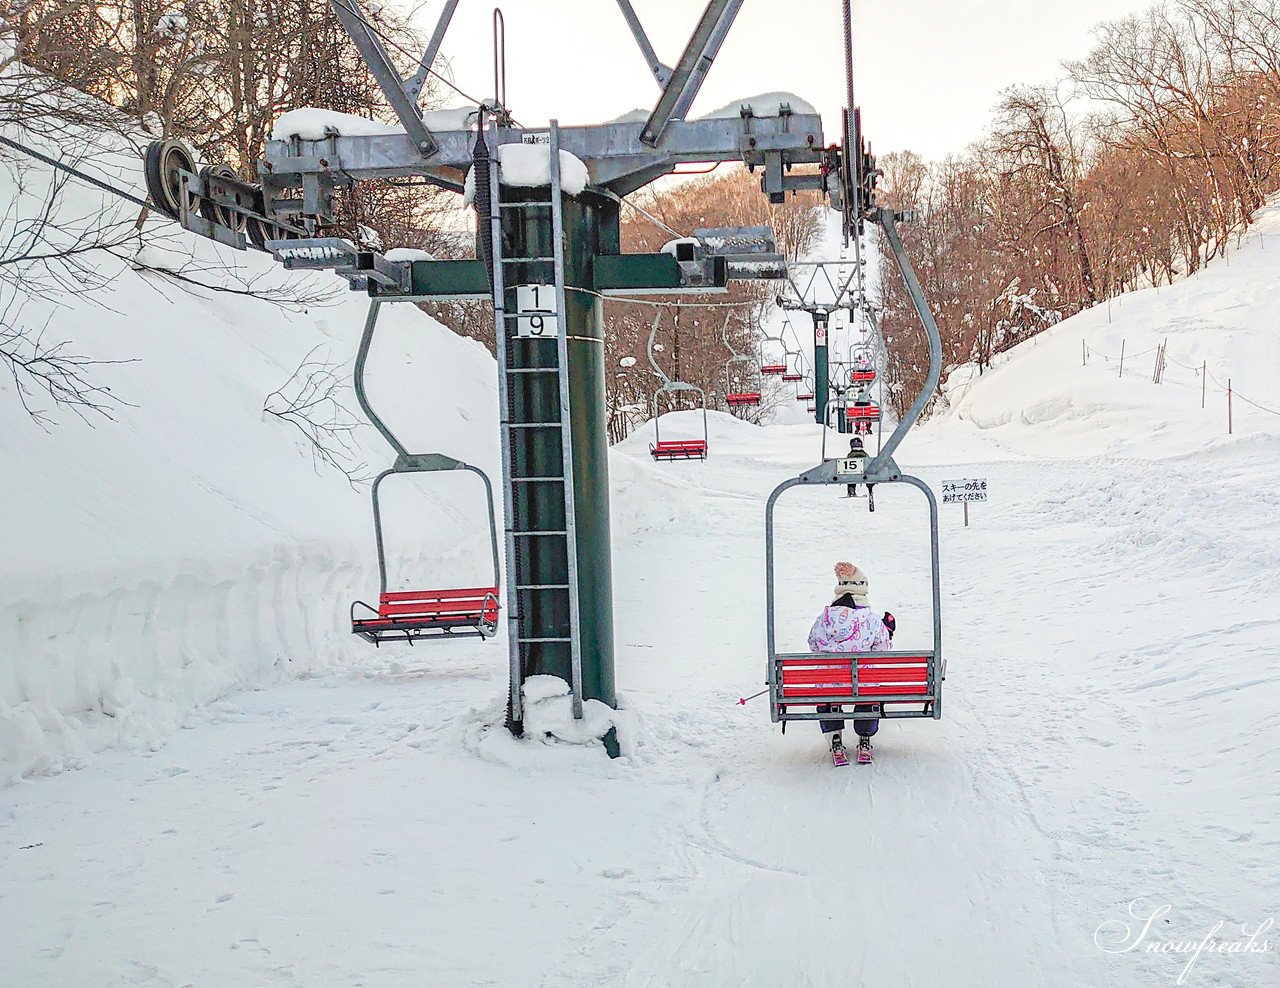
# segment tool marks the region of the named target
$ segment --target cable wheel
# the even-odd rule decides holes
[[[194,155],[184,142],[176,139],[167,139],[152,143],[148,148],[145,161],[145,176],[150,196],[157,209],[174,219],[180,219],[184,187],[179,174],[184,171],[195,174],[196,170]],[[188,204],[188,211],[200,204],[193,196]]]
[[[210,198],[202,198],[199,203],[200,214],[206,219],[237,232],[245,232],[245,215],[224,205],[215,202]],[[205,166],[200,173],[207,192],[211,183],[221,179],[238,179],[236,172],[228,164]],[[244,205],[239,192],[233,192],[237,204]]]
[[[260,251],[267,251],[266,240],[275,239],[276,228],[264,220],[254,216],[245,216],[245,231],[250,244]]]

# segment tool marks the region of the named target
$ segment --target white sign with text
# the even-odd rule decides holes
[[[558,318],[555,308],[556,289],[553,285],[516,285],[517,315],[515,336],[523,338],[555,338],[559,332]]]
[[[941,485],[941,504],[963,504],[987,501],[988,487],[986,478],[970,478],[953,481],[943,481]]]

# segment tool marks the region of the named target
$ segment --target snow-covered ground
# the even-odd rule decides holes
[[[41,986],[327,985],[702,986],[1274,985],[1280,982],[1280,616],[1280,415],[1236,401],[1228,437],[1225,398],[1179,367],[1150,383],[1151,353],[1119,370],[1103,355],[1139,353],[1168,336],[1170,358],[1208,369],[1251,401],[1280,411],[1279,238],[1252,240],[1190,281],[1102,306],[1021,347],[984,376],[956,384],[952,410],[907,439],[898,462],[931,483],[985,476],[992,500],[941,518],[947,702],[943,720],[885,722],[872,765],[833,769],[813,726],[777,732],[755,693],[764,675],[763,503],[770,489],[819,459],[818,428],[800,423],[761,429],[713,414],[708,461],[651,464],[644,429],[612,455],[618,684],[627,724],[626,757],[610,762],[599,747],[513,740],[501,727],[506,675],[505,640],[372,650],[342,629],[351,597],[374,592],[367,504],[339,475],[316,472],[303,444],[261,404],[317,342],[347,360],[363,316],[358,302],[290,314],[252,300],[183,289],[122,267],[104,304],[63,298],[58,325],[94,354],[143,359],[102,370],[131,407],[92,431],[71,420],[45,434],[20,416],[4,391],[0,503],[7,518],[0,627],[0,766],[13,783],[0,791],[0,954],[4,985]],[[836,491],[789,491],[778,510],[779,624],[784,646],[798,646],[832,585],[832,563],[851,558],[869,574],[872,605],[895,611],[903,647],[928,643],[927,522],[917,492],[880,486],[874,515]],[[414,444],[496,464],[492,363],[479,348],[409,311],[393,316],[372,380]],[[400,516],[413,561],[460,576],[485,556],[467,490],[433,494],[437,517]],[[686,412],[664,422],[664,439],[702,428]],[[371,435],[358,448],[374,464],[389,458]],[[1225,949],[1188,951],[1213,931]]]

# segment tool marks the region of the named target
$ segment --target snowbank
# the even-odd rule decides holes
[[[1052,456],[1119,454],[1146,457],[1183,456],[1222,442],[1280,435],[1280,284],[1274,276],[1275,248],[1266,249],[1266,241],[1280,242],[1280,205],[1263,209],[1244,241],[1192,277],[1171,285],[1131,292],[1082,312],[998,357],[997,364],[979,376],[971,365],[952,374],[947,385],[950,408],[928,424],[925,435],[968,433],[1007,452]],[[1164,345],[1166,358],[1161,381],[1154,384],[1158,348]],[[1229,381],[1233,391],[1230,438],[1226,389]]]
[[[65,352],[111,362],[85,366],[84,375],[121,403],[86,422],[32,394],[27,400],[57,423],[46,429],[28,416],[8,374],[0,382],[0,510],[8,519],[0,584],[0,780],[74,764],[111,743],[152,746],[229,690],[261,686],[324,668],[381,660],[349,631],[349,603],[376,597],[378,587],[368,490],[319,460],[289,408],[334,388],[316,411],[340,430],[326,441],[353,476],[371,476],[394,456],[359,413],[350,387],[351,363],[368,304],[329,275],[285,273],[264,254],[236,252],[196,239],[153,213],[139,237],[132,230],[138,209],[73,180],[63,191],[48,237],[65,247],[87,231],[81,217],[101,217],[87,233],[113,247],[76,256],[76,268],[36,269],[25,283],[7,265],[0,293],[17,325],[45,329],[45,342],[69,341]],[[447,452],[498,474],[494,364],[480,343],[459,338],[411,306],[385,307],[367,372],[372,401],[412,449]],[[396,478],[384,484],[392,586],[490,580],[487,524],[471,475],[433,479]],[[145,196],[138,154],[124,142],[96,135],[81,148],[65,140],[62,153],[92,155],[86,167],[115,185]],[[48,169],[23,161],[20,185],[11,167],[0,168],[0,196],[12,202],[10,222],[40,214],[51,184]]]

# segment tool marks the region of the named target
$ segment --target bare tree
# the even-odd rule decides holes
[[[263,413],[289,425],[299,433],[307,443],[317,471],[322,466],[341,472],[352,487],[359,487],[370,479],[367,463],[360,459],[356,435],[364,426],[362,420],[348,408],[347,392],[351,389],[347,365],[334,361],[329,355],[317,356],[322,347],[318,346],[308,352],[286,382],[264,399]]]

